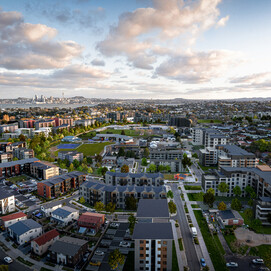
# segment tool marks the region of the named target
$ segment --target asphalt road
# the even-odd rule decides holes
[[[200,265],[193,242],[192,236],[190,228],[186,219],[186,213],[185,215],[183,204],[181,200],[178,188],[176,184],[171,184],[172,189],[174,196],[174,200],[176,204],[177,208],[177,218],[179,222],[184,246],[188,264],[190,271],[199,271],[200,269]]]
[[[198,182],[201,182],[202,180],[202,172],[196,167],[194,163],[193,163],[191,167],[191,169],[195,174],[198,180]]]
[[[33,270],[29,268],[22,264],[17,261],[13,261],[13,263],[9,264],[8,265],[9,269],[7,270],[12,271],[29,271]],[[8,255],[1,249],[0,250],[0,265],[7,265],[4,261],[3,259]]]

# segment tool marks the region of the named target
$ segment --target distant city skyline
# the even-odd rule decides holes
[[[82,96],[89,98],[162,99],[182,98],[187,99],[219,99],[263,97],[271,97],[271,56],[270,51],[271,35],[270,22],[271,2],[267,0],[258,1],[246,0],[135,0],[128,1],[71,0],[64,1],[56,0],[39,1],[35,0],[28,1],[24,0],[0,1],[0,99],[23,97],[46,96],[61,97],[64,91],[65,97]]]

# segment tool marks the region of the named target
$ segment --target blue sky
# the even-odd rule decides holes
[[[267,0],[256,1],[250,0],[142,0],[106,0],[53,0],[35,1],[18,0],[0,1],[0,90],[1,98],[14,98],[18,96],[31,97],[35,94],[49,96],[61,96],[63,91],[66,97],[77,95],[99,98],[162,98],[215,99],[249,97],[271,97],[271,57],[270,53],[271,21],[271,1]]]

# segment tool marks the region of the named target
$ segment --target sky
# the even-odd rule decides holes
[[[271,97],[271,0],[137,0],[11,0],[0,0],[0,98],[32,97],[36,94],[41,95],[59,97],[64,93],[65,97],[80,96],[91,98],[130,98],[169,99],[174,98],[197,99],[222,99],[250,97]]]

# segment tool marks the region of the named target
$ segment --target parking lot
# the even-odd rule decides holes
[[[86,270],[98,271],[106,271],[112,270],[108,264],[108,259],[110,252],[116,249],[119,249],[121,253],[127,256],[129,252],[134,250],[133,246],[133,242],[129,233],[129,223],[115,222],[120,226],[114,228],[110,225],[99,245],[96,250],[91,260],[91,264],[87,266]],[[129,247],[121,247],[119,243],[124,242],[123,245]]]

